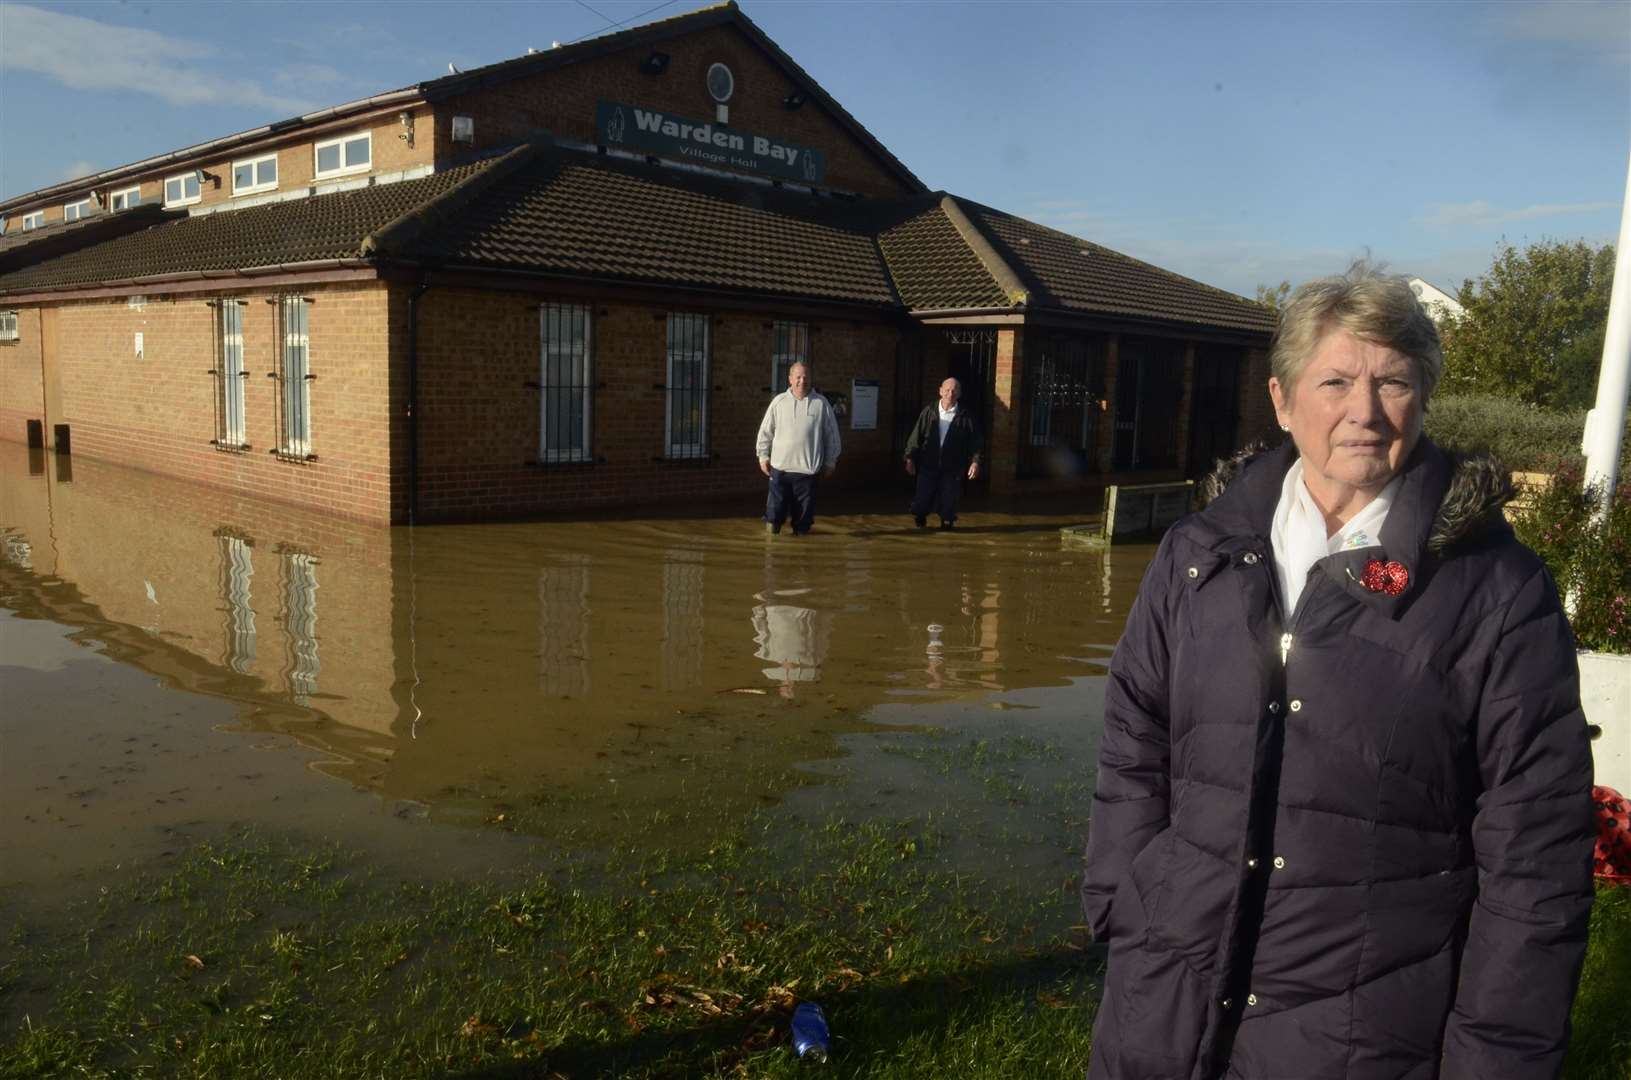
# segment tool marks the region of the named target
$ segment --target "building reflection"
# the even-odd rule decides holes
[[[537,570],[538,623],[537,628],[537,690],[546,697],[560,699],[586,698],[591,690],[590,606],[589,601],[590,561],[585,555],[568,555]]]

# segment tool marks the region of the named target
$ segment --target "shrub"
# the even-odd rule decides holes
[[[1577,462],[1565,461],[1556,465],[1548,482],[1534,491],[1528,505],[1513,514],[1513,525],[1520,539],[1544,559],[1561,591],[1577,593],[1576,609],[1570,617],[1578,647],[1612,653],[1631,653],[1631,480],[1621,480],[1609,513],[1601,521],[1593,521],[1597,494],[1583,491],[1583,470]]]
[[[1549,410],[1501,397],[1471,394],[1440,394],[1433,397],[1425,421],[1426,434],[1442,447],[1466,451],[1482,450],[1494,452],[1510,468],[1520,471],[1544,471],[1559,462],[1581,463],[1580,445],[1586,414],[1584,410]],[[1631,475],[1631,435],[1622,444],[1620,474]]]

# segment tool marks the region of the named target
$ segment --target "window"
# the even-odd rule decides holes
[[[316,143],[314,148],[315,158],[314,176],[318,179],[366,171],[371,167],[371,133],[364,132]]]
[[[87,199],[64,205],[64,221],[72,222],[89,215],[91,211],[91,202]]]
[[[0,311],[0,341],[19,341],[18,313],[15,309],[7,311]]]
[[[669,313],[667,320],[667,360],[666,456],[675,459],[705,458],[708,454],[707,437],[707,401],[709,390],[709,325],[707,315],[688,313]]]
[[[201,196],[199,175],[196,171],[167,178],[164,183],[164,205],[168,207],[173,206],[187,205],[198,202]]]
[[[44,226],[44,210],[25,214],[22,219],[23,224],[22,226],[25,231],[38,228]]]
[[[132,187],[118,191],[111,192],[109,196],[109,206],[111,211],[119,211],[135,207],[140,204],[140,187]]]
[[[773,325],[774,338],[770,389],[773,394],[787,388],[789,371],[796,362],[809,367],[809,330],[807,322],[776,321]]]
[[[245,384],[248,376],[244,368],[243,301],[224,299],[216,303],[216,321],[217,365],[211,372],[216,382],[216,446],[223,449],[247,450],[245,415]]]
[[[276,153],[257,158],[234,162],[232,166],[232,192],[234,196],[246,195],[276,189],[278,182],[278,165]]]
[[[543,304],[540,308],[541,338],[540,375],[540,461],[588,461],[591,457],[590,310],[584,305]]]
[[[282,346],[278,354],[278,369],[276,373],[280,388],[278,403],[279,438],[278,450],[280,454],[305,458],[311,456],[310,407],[310,384],[315,378],[309,371],[309,314],[311,301],[300,297],[281,297],[277,303]]]

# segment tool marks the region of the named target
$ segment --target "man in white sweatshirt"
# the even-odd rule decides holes
[[[758,431],[756,446],[759,467],[770,483],[765,516],[767,531],[778,533],[790,515],[795,536],[808,533],[814,521],[814,500],[818,479],[832,474],[842,448],[834,409],[823,396],[811,390],[807,366],[796,362],[788,372],[789,389],[775,396],[769,404]]]

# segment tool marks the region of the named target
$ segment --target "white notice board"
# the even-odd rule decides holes
[[[878,380],[855,379],[852,383],[852,393],[851,430],[874,430],[877,426],[878,396],[880,384]]]

